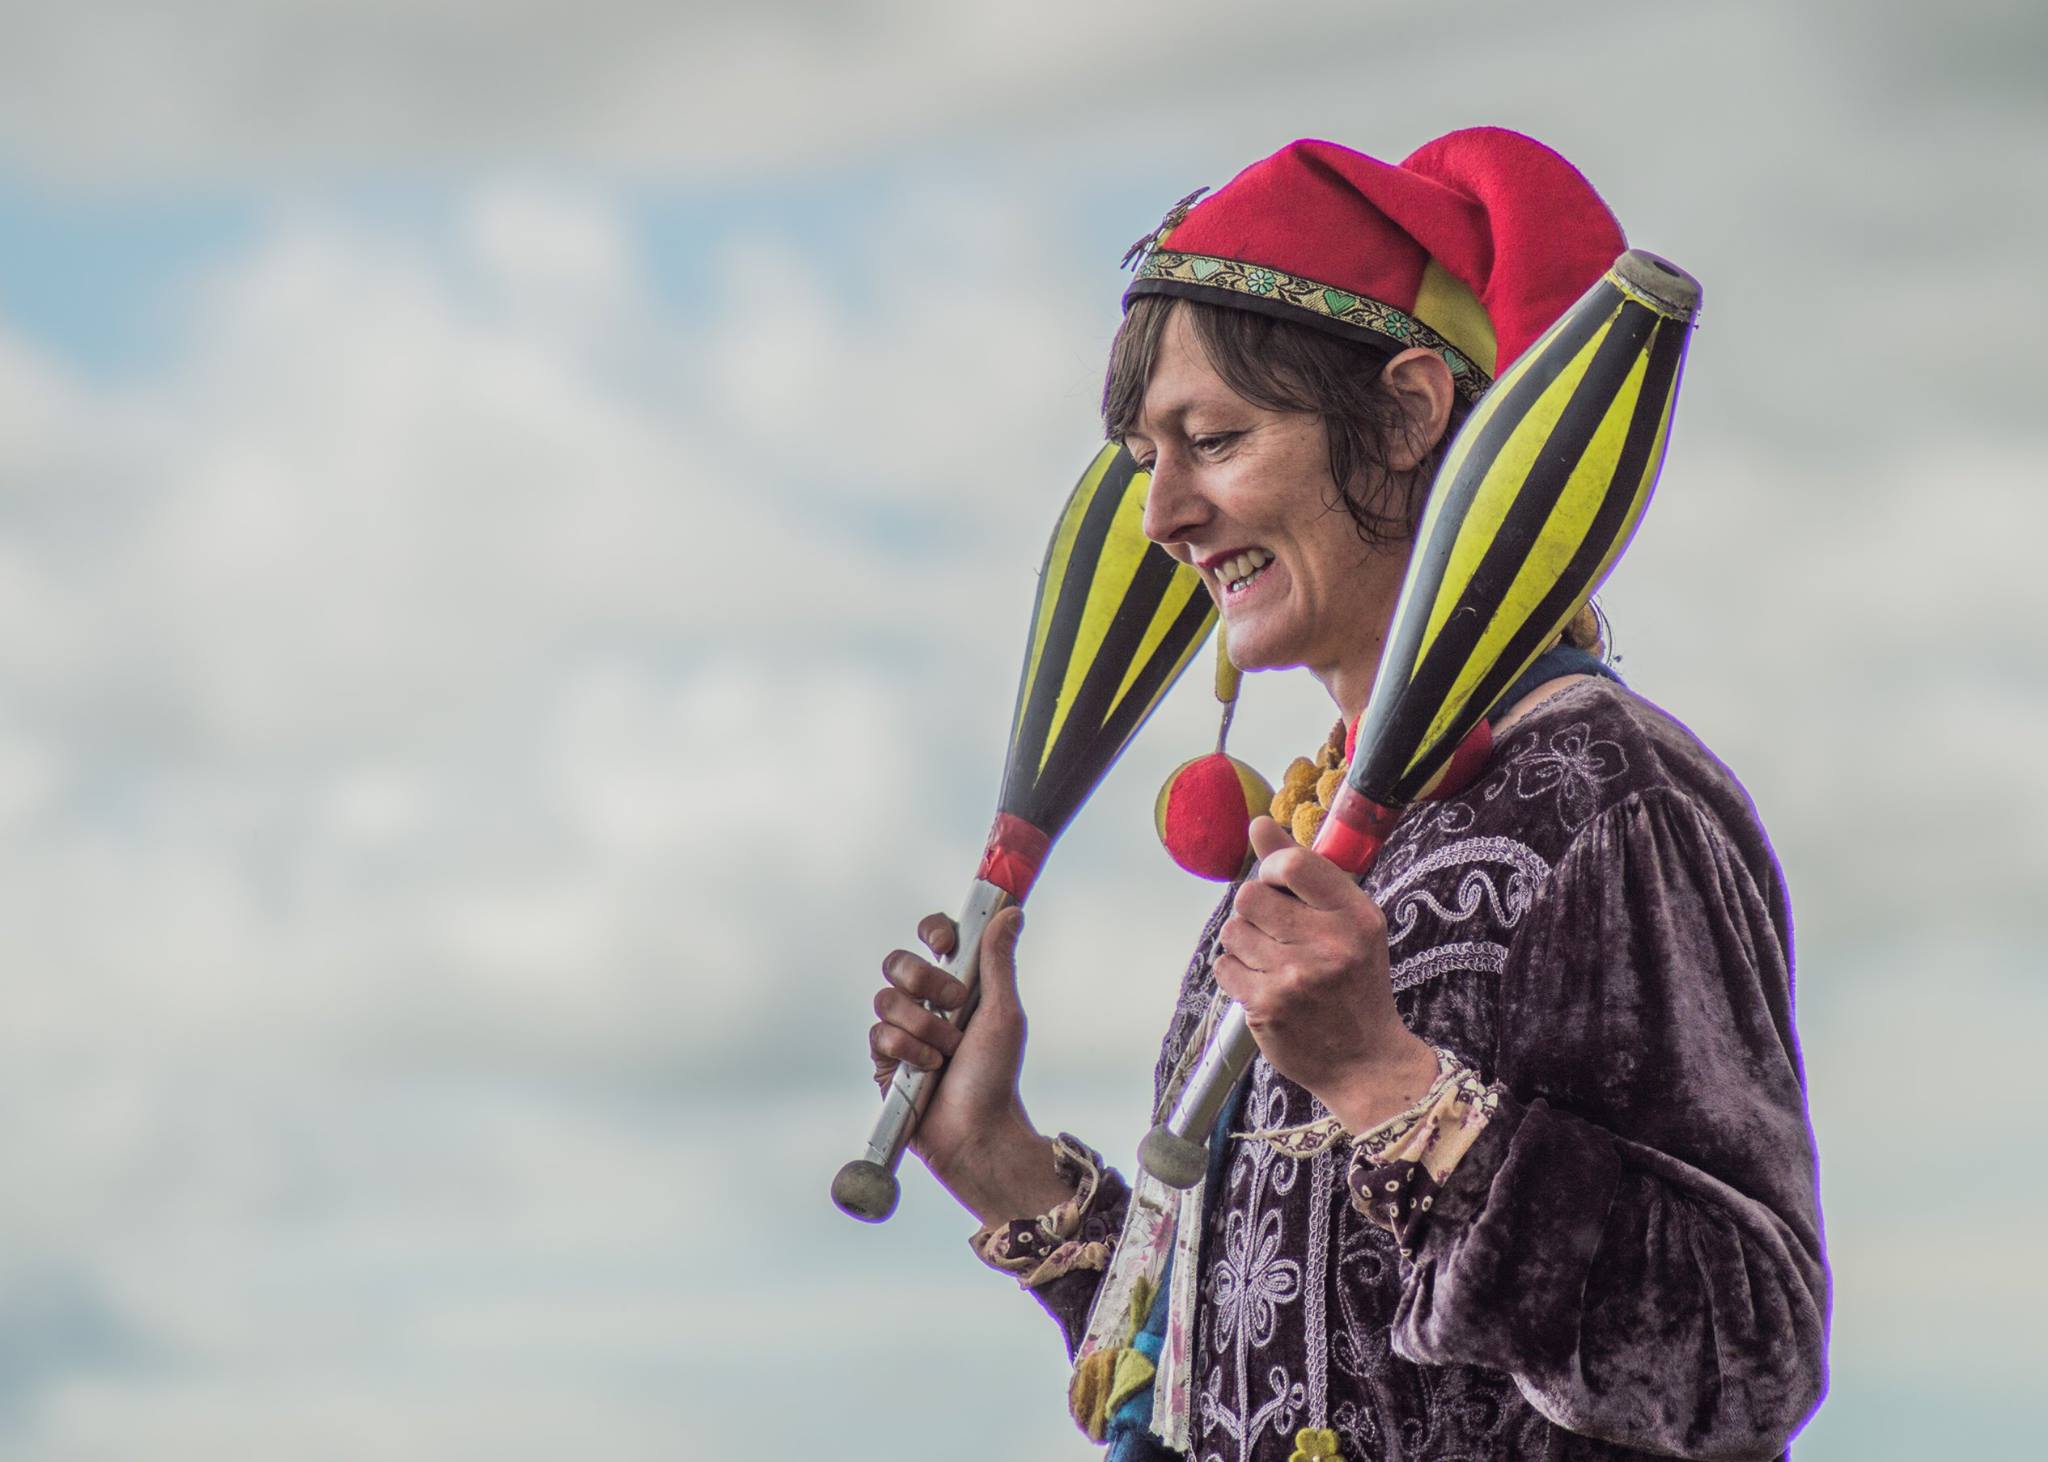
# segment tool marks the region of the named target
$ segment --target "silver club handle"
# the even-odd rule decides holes
[[[1224,1011],[1198,1064],[1190,1074],[1170,1114],[1147,1134],[1140,1145],[1139,1160],[1143,1169],[1168,1187],[1184,1190],[1192,1187],[1204,1177],[1208,1161],[1207,1141],[1230,1094],[1258,1053],[1243,1007],[1233,1000]]]
[[[845,1214],[865,1222],[878,1223],[892,1215],[901,1195],[896,1171],[911,1135],[944,1069],[930,1071],[899,1064],[892,1078],[864,1156],[844,1164],[834,1179],[831,1191],[835,1203]],[[983,933],[995,915],[1016,901],[1006,890],[978,877],[971,887],[957,925],[957,937],[953,953],[938,963],[967,988],[967,998],[959,1009],[945,1016],[964,1028],[979,1000],[979,956]]]

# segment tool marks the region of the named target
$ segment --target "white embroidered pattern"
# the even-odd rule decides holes
[[[1230,1165],[1230,1187],[1242,1187],[1247,1201],[1224,1208],[1220,1250],[1205,1267],[1203,1291],[1207,1351],[1220,1362],[1210,1368],[1197,1405],[1203,1428],[1218,1427],[1237,1444],[1237,1462],[1250,1462],[1260,1436],[1270,1423],[1289,1430],[1308,1399],[1306,1389],[1277,1364],[1268,1372],[1268,1400],[1248,1412],[1251,1355],[1272,1345],[1280,1309],[1302,1298],[1303,1264],[1282,1257],[1282,1201],[1294,1188],[1302,1167],[1260,1143],[1239,1143]],[[1240,1124],[1253,1130],[1290,1125],[1289,1095],[1266,1062],[1258,1060]],[[1306,1093],[1300,1093],[1308,1106],[1319,1107]]]
[[[1590,722],[1580,721],[1550,734],[1546,740],[1533,730],[1518,738],[1499,770],[1487,780],[1481,796],[1490,803],[1511,786],[1517,800],[1533,801],[1554,792],[1558,816],[1565,829],[1575,831],[1593,816],[1601,804],[1600,786],[1626,774],[1629,760],[1618,742],[1593,737]]]
[[[1410,1450],[1426,1437],[1383,1438],[1377,1412],[1352,1398],[1358,1390],[1425,1392],[1395,1410],[1411,1416],[1447,1407],[1469,1422],[1479,1415],[1503,1420],[1511,1382],[1487,1372],[1435,1373],[1400,1362],[1391,1354],[1389,1328],[1399,1288],[1398,1251],[1390,1235],[1357,1217],[1343,1179],[1344,1151],[1295,1160],[1257,1142],[1239,1144],[1226,1170],[1206,1245],[1196,1340],[1195,1452],[1201,1462],[1245,1462],[1288,1443],[1300,1426],[1333,1426],[1345,1440],[1344,1456],[1429,1455]],[[1412,939],[1424,946],[1392,967],[1397,992],[1452,973],[1498,973],[1505,965],[1510,940],[1551,868],[1532,847],[1511,838],[1483,836],[1423,850],[1407,839],[1403,857],[1383,861],[1366,883],[1388,914],[1390,949]],[[1324,1107],[1261,1060],[1255,1063],[1237,1128],[1246,1132],[1294,1126],[1325,1114]],[[1207,967],[1218,919],[1204,938],[1176,1026],[1200,1007],[1213,985]],[[1456,835],[1470,820],[1432,814],[1440,832]],[[1307,1184],[1307,1209],[1299,1215],[1285,1200],[1298,1184]],[[1300,1319],[1283,1325],[1288,1308],[1300,1305]],[[1332,1401],[1333,1368],[1344,1400]],[[1471,938],[1447,939],[1460,926]]]
[[[1496,974],[1505,968],[1509,946],[1497,942],[1475,941],[1440,945],[1395,964],[1391,971],[1392,989],[1400,992],[1442,975],[1463,971]]]
[[[1291,1159],[1258,1142],[1237,1144],[1224,1171],[1203,1243],[1203,1281],[1191,1362],[1197,1383],[1190,1452],[1201,1462],[1241,1462],[1288,1455],[1296,1427],[1313,1424],[1337,1430],[1344,1458],[1477,1462],[1533,1446],[1545,1425],[1541,1398],[1524,1399],[1508,1375],[1476,1367],[1413,1365],[1392,1350],[1392,1328],[1402,1292],[1401,1260],[1395,1238],[1357,1213],[1343,1178],[1343,1150]],[[1552,870],[1542,852],[1513,837],[1469,835],[1476,826],[1515,828],[1549,849],[1551,825],[1574,831],[1612,797],[1629,761],[1620,744],[1598,738],[1584,721],[1515,734],[1484,781],[1455,800],[1417,808],[1399,824],[1365,883],[1388,919],[1393,985],[1412,1025],[1420,1012],[1438,1027],[1417,1032],[1479,1052],[1490,1045],[1489,1000],[1478,982],[1431,983],[1460,974],[1496,976],[1506,968],[1509,946]],[[1321,1104],[1259,1060],[1253,1067],[1238,1131],[1296,1126],[1324,1113]],[[1184,1041],[1214,987],[1207,966],[1228,895],[1197,949],[1173,1032]],[[1595,692],[1574,689],[1557,699],[1570,702]]]

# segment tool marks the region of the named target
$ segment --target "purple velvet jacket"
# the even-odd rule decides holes
[[[1485,774],[1458,797],[1410,811],[1365,880],[1387,916],[1396,1004],[1415,1033],[1462,1056],[1500,1091],[1500,1110],[1448,1179],[1410,1262],[1349,1200],[1343,1150],[1300,1162],[1257,1142],[1238,1142],[1211,1205],[1201,1253],[1193,1422],[1196,1462],[1286,1462],[1299,1427],[1334,1428],[1346,1462],[1478,1462],[1482,1459],[1777,1458],[1822,1395],[1828,1302],[1812,1138],[1792,1014],[1789,910],[1781,876],[1746,793],[1688,731],[1652,705],[1604,680],[1563,690],[1512,728]],[[1319,1102],[1259,1060],[1251,1076],[1239,1129],[1287,1127],[1325,1115]],[[1227,897],[1189,965],[1159,1063],[1162,1082],[1213,990],[1209,968]],[[1101,1274],[1083,1270],[1036,1291],[1075,1345]],[[1096,1196],[1100,1218],[1114,1219],[1127,1190],[1113,1179]]]

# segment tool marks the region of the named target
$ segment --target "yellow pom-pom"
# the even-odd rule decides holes
[[[1334,1430],[1321,1428],[1302,1428],[1297,1432],[1294,1449],[1287,1462],[1342,1462],[1338,1435]]]
[[[1215,692],[1218,702],[1231,703],[1238,697],[1243,673],[1229,660],[1223,640],[1219,635],[1218,646],[1219,652],[1216,666]]]
[[[1334,768],[1324,772],[1318,780],[1315,787],[1315,796],[1318,803],[1326,807],[1332,804],[1338,790],[1343,784],[1345,773],[1342,768]]]
[[[1118,1351],[1105,1411],[1111,1416],[1133,1395],[1151,1385],[1156,1372],[1155,1363],[1140,1350],[1132,1348]]]
[[[1322,807],[1313,802],[1304,802],[1294,809],[1290,822],[1293,835],[1297,843],[1303,846],[1310,846],[1327,814]]]
[[[1100,1441],[1105,1437],[1109,1412],[1109,1398],[1121,1349],[1105,1346],[1085,1358],[1074,1368],[1069,1393],[1070,1414],[1078,1426],[1093,1440]]]

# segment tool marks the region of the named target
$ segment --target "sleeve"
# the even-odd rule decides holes
[[[1096,1293],[1123,1225],[1130,1192],[1124,1181],[1095,1151],[1063,1132],[1054,1141],[1055,1172],[1075,1185],[1074,1196],[1043,1215],[984,1226],[969,1238],[970,1248],[986,1265],[1016,1277],[1021,1287],[1033,1294],[1062,1329],[1070,1357],[1078,1347]]]
[[[1824,1391],[1828,1289],[1802,1069],[1792,1026],[1787,939],[1773,909],[1778,883],[1766,849],[1757,855],[1768,896],[1719,823],[1683,792],[1661,788],[1629,797],[1581,830],[1526,913],[1500,982],[1494,1110],[1440,1190],[1419,1230],[1395,1324],[1396,1349],[1419,1364],[1471,1364],[1509,1372],[1533,1407],[1567,1430],[1659,1453],[1702,1459],[1777,1458]]]

